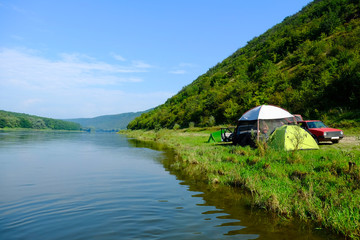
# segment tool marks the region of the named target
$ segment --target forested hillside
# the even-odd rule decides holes
[[[38,129],[42,129],[65,130],[80,130],[80,124],[75,123],[66,121],[47,118],[30,115],[21,113],[17,113],[0,110],[0,128],[21,128]]]
[[[159,128],[188,127],[189,125],[206,126],[217,124],[235,124],[237,119],[248,109],[261,104],[272,104],[280,106],[294,113],[299,113],[308,118],[320,118],[326,121],[334,119],[339,123],[354,125],[359,125],[360,117],[360,7],[359,0],[317,0],[308,5],[295,15],[285,18],[283,22],[275,26],[260,36],[253,39],[245,46],[198,78],[192,83],[184,88],[176,95],[169,99],[162,105],[130,122],[127,128],[134,129],[144,128],[148,129]]]
[[[100,116],[92,118],[85,118],[67,119],[65,120],[78,123],[84,128],[93,128],[96,130],[115,130],[126,129],[128,123],[143,113],[148,112],[146,111],[142,112],[134,112],[111,115],[108,115]]]

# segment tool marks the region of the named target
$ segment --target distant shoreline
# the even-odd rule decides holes
[[[0,128],[0,131],[31,131],[48,132],[54,132],[52,131],[61,132],[85,132],[87,131],[77,130],[68,130],[58,129],[60,130],[52,129],[42,129],[26,128],[10,128],[6,127],[4,128]]]

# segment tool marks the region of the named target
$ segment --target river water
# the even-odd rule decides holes
[[[180,171],[171,168],[174,162],[172,152],[160,150],[160,146],[149,145],[112,133],[93,134],[87,133],[18,131],[14,132],[0,131],[0,239],[168,239],[337,239],[337,237],[312,225],[291,221],[270,215],[264,211],[249,207],[250,197],[238,190],[222,186],[211,186],[198,179],[190,178]]]

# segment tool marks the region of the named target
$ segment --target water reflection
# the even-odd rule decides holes
[[[297,220],[289,220],[257,208],[252,207],[252,199],[251,195],[241,190],[232,187],[217,185],[211,185],[207,183],[199,176],[189,176],[183,171],[174,166],[174,156],[176,155],[173,150],[169,149],[165,146],[152,142],[144,142],[133,139],[129,139],[129,143],[135,147],[149,148],[164,151],[165,158],[161,159],[165,169],[172,174],[175,175],[182,185],[188,186],[188,190],[192,192],[197,192],[191,197],[203,199],[203,203],[196,205],[200,207],[215,207],[215,209],[209,210],[202,212],[204,221],[215,222],[214,219],[221,219],[221,223],[217,226],[215,223],[214,227],[221,228],[224,236],[228,236],[237,237],[234,239],[290,239],[295,240],[312,239],[316,240],[325,239],[342,239],[341,237],[333,234],[326,230],[322,230],[312,223],[307,223]]]
[[[9,132],[4,130],[0,130],[0,147],[6,147],[10,145],[17,145],[21,146],[34,143],[35,142],[40,143],[44,142],[48,143],[53,142],[74,142],[72,141],[94,144],[108,148],[113,147],[131,147],[128,141],[126,141],[124,136],[114,133],[94,133],[82,132],[50,131],[13,131]]]

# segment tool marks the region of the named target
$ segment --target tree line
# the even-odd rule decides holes
[[[42,129],[65,130],[80,130],[81,128],[80,124],[72,122],[41,117],[21,113],[17,113],[0,110],[0,128],[19,128],[38,129]]]

